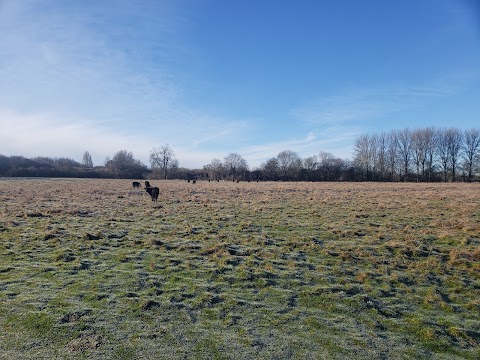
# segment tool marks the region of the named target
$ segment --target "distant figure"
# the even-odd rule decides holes
[[[132,183],[134,189],[135,188],[140,188],[141,184],[140,183],[135,181],[135,182]]]
[[[196,179],[195,179],[192,181],[194,185],[195,183],[196,185]]]
[[[145,188],[147,188],[151,187],[150,183],[148,182],[150,181],[145,181]]]
[[[150,195],[152,199],[152,201],[157,202],[159,194],[159,188],[157,187],[146,187],[145,189]]]

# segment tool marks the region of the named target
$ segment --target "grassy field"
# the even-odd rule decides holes
[[[152,181],[161,190],[158,204],[153,204],[144,190],[133,189],[129,180],[0,179],[0,359],[254,359],[480,359],[480,184],[297,183],[260,183]]]

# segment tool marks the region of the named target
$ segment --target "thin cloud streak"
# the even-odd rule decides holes
[[[36,2],[22,2],[22,6],[13,5],[12,1],[7,1],[4,7],[0,31],[0,52],[2,56],[0,71],[1,78],[0,91],[4,95],[0,101],[6,107],[13,106],[22,111],[50,111],[52,108],[66,113],[75,109],[75,114],[90,115],[114,118],[120,115],[131,115],[130,109],[136,110],[141,114],[143,108],[152,109],[159,109],[170,106],[179,92],[171,75],[162,65],[146,60],[141,63],[134,55],[137,44],[132,44],[123,38],[141,35],[135,28],[130,29],[134,35],[128,36],[105,30],[109,27],[102,23],[110,21],[104,13],[109,13],[113,19],[122,12],[122,7],[103,12],[105,5],[90,6],[79,15],[72,14],[72,9],[62,14],[60,10],[49,8],[41,12],[36,11]],[[142,46],[154,46],[167,52],[164,42],[169,43],[167,35],[176,31],[162,28],[174,27],[175,23],[164,26],[155,24],[155,42],[151,40]],[[136,9],[132,9],[132,16],[147,16]],[[150,22],[156,24],[167,21],[164,17],[160,19],[150,19]],[[88,114],[94,108],[98,114]]]
[[[424,100],[429,98],[446,97],[455,93],[465,86],[466,79],[452,77],[451,79],[443,79],[438,81],[434,84],[425,86],[391,87],[368,87],[363,89],[359,88],[346,90],[344,95],[330,96],[319,98],[292,110],[289,114],[294,118],[307,123],[319,125],[330,125],[352,123],[368,120],[372,120],[395,112],[419,106]]]

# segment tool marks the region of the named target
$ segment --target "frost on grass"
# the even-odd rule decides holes
[[[480,311],[478,278],[480,258],[480,189],[477,184],[220,183],[198,182],[194,188],[181,181],[157,181],[161,196],[155,205],[144,191],[131,189],[130,180],[44,180],[0,179],[0,326],[6,330],[0,337],[1,352],[25,358],[266,358],[429,358],[434,357],[474,359],[480,357]]]

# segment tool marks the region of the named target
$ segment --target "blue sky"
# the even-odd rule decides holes
[[[120,150],[127,150],[147,165],[151,149],[169,143],[182,167],[199,168],[232,152],[241,154],[252,168],[289,148],[305,158],[326,150],[341,158],[352,158],[354,141],[360,134],[430,126],[466,128],[480,127],[480,1],[472,0],[289,0],[158,0],[152,1],[102,0],[67,1],[63,0],[0,0],[0,155],[67,157],[80,161],[84,151],[90,151],[97,166]]]

